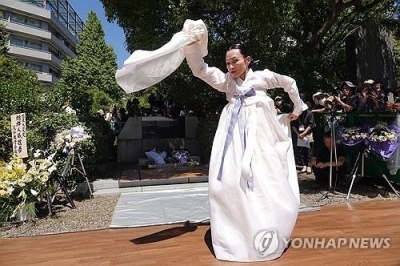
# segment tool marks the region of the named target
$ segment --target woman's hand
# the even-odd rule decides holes
[[[292,121],[296,120],[298,117],[299,116],[292,114],[294,113],[289,113],[288,116],[289,120]]]
[[[400,103],[387,103],[386,109],[388,110],[395,111],[400,111]]]
[[[329,166],[329,164],[324,162],[320,162],[315,165],[316,167],[317,168],[321,168],[319,169],[324,168],[328,166]]]

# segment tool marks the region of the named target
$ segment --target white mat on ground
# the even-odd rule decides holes
[[[155,225],[170,224],[188,221],[195,222],[201,222],[209,219],[208,188],[198,188],[194,189],[178,189],[163,191],[135,192],[129,193],[122,193],[115,209],[110,228],[134,227],[149,226]],[[318,207],[311,207],[301,204],[300,208],[300,212],[317,211],[321,209]]]

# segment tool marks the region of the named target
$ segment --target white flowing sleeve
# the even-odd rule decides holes
[[[262,72],[265,81],[267,85],[267,89],[279,88],[283,88],[284,90],[289,96],[294,105],[293,114],[299,116],[303,111],[308,109],[308,106],[302,101],[300,97],[298,88],[296,83],[294,79],[288,76],[278,74],[267,69]]]
[[[183,61],[185,57],[183,49],[188,44],[194,41],[199,41],[201,56],[206,56],[208,52],[207,50],[208,40],[208,32],[203,20],[194,21],[189,19],[185,21],[182,31],[175,34],[170,41],[160,48],[153,51],[137,50],[126,60],[124,62],[122,69],[117,70],[115,77],[118,84],[121,87],[128,93],[135,92],[149,87],[161,81],[175,71]]]
[[[204,61],[203,57],[201,53],[201,47],[199,43],[195,43],[185,47],[184,50],[186,56],[186,60],[194,76],[198,77],[207,83],[214,88],[220,91],[226,91],[226,87],[225,85],[228,77],[226,73],[224,73],[219,69],[215,67],[209,67]]]

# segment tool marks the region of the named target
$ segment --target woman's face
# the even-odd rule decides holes
[[[378,84],[374,86],[374,88],[377,93],[378,94],[379,94],[383,93],[382,86],[379,84]]]
[[[244,80],[248,71],[248,69],[250,62],[250,57],[245,57],[241,54],[239,49],[232,49],[226,52],[226,63],[227,69],[231,75],[235,78],[239,77],[243,80]]]
[[[346,85],[343,85],[342,90],[343,94],[346,96],[351,96],[353,91],[352,90],[351,88]]]

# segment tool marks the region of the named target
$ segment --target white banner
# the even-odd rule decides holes
[[[19,114],[11,115],[11,127],[12,133],[13,153],[19,158],[24,158],[28,157],[27,151],[26,132],[26,118],[25,113],[23,113]]]

